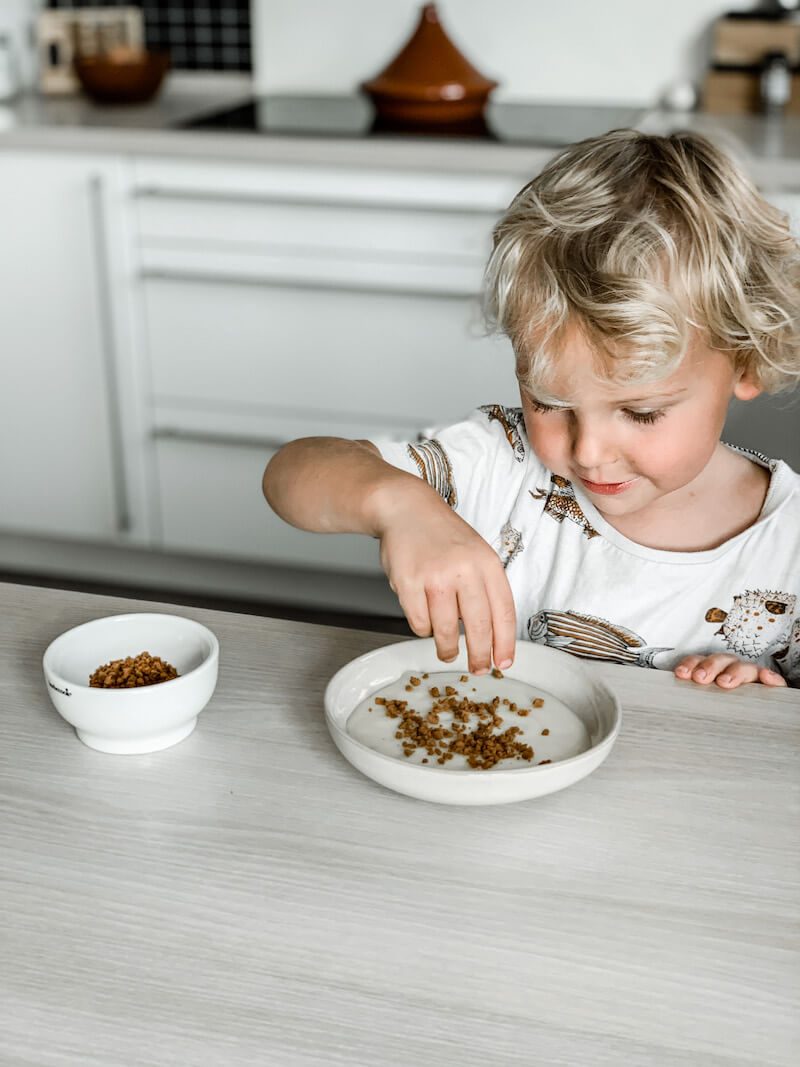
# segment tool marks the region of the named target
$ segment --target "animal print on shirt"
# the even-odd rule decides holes
[[[453,476],[452,467],[448,455],[438,440],[431,439],[419,442],[416,446],[409,444],[408,449],[409,454],[416,464],[422,477],[445,501],[454,510],[458,504],[457,492]]]
[[[523,462],[525,455],[525,447],[522,440],[519,428],[523,420],[523,413],[521,408],[506,407],[501,405],[482,405],[479,410],[485,413],[490,421],[497,420],[501,425],[510,444],[516,461]]]
[[[660,653],[673,651],[672,648],[648,646],[643,638],[626,628],[604,619],[571,611],[543,610],[529,618],[527,628],[529,640],[562,650],[583,658],[649,667],[654,666],[654,659]]]
[[[521,531],[514,529],[510,522],[506,522],[500,532],[500,544],[497,550],[504,568],[507,568],[510,563],[523,551],[524,547]]]
[[[539,489],[535,492],[529,490],[531,497],[536,500],[547,498],[543,511],[561,524],[565,517],[582,527],[586,537],[590,539],[600,535],[590,525],[578,503],[571,482],[564,478],[554,474],[551,478],[551,485],[549,490]]]
[[[706,611],[705,620],[712,623],[723,623],[716,634],[722,636],[727,647],[734,653],[745,658],[755,659],[786,644],[790,633],[797,599],[795,595],[779,591],[747,590],[742,594],[734,595],[732,605],[727,611],[716,606]]]
[[[773,659],[783,675],[791,684],[800,685],[800,617],[793,622],[787,645],[780,650],[773,653]]]

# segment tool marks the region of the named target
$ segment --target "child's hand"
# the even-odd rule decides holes
[[[755,682],[776,687],[786,687],[787,683],[784,677],[776,672],[752,662],[741,660],[731,654],[716,654],[709,656],[691,655],[686,657],[675,667],[674,672],[677,678],[694,681],[705,686],[713,682],[725,689],[732,689],[744,684]]]
[[[459,619],[463,619],[470,673],[484,673],[494,663],[503,670],[513,662],[516,637],[516,612],[512,593],[499,557],[475,531],[438,498],[431,499],[426,485],[426,496],[406,500],[403,505],[393,507],[381,530],[381,561],[411,628],[419,636],[434,635],[438,658],[449,662],[458,655]]]

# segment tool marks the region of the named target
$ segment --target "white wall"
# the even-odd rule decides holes
[[[39,0],[0,0],[0,33],[8,34],[11,40],[17,65],[17,71],[23,86],[29,86],[34,83],[36,74],[35,51],[31,37],[36,15],[42,4]]]
[[[706,66],[708,29],[715,18],[728,10],[754,8],[756,0],[443,0],[436,6],[446,31],[480,72],[501,82],[496,97],[611,103],[651,104],[675,80],[687,77],[697,82]],[[379,72],[405,42],[418,21],[420,5],[416,0],[253,0],[255,79],[258,91],[350,92],[363,80]]]

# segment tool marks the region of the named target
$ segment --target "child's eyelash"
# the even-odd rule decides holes
[[[642,424],[651,424],[656,422],[667,413],[663,410],[655,410],[647,412],[637,412],[624,409],[625,415],[633,421]]]
[[[556,408],[545,405],[531,398],[528,398],[533,409],[537,413],[548,413],[557,410]]]
[[[623,409],[623,412],[628,419],[638,424],[649,425],[653,424],[666,414],[665,410],[656,410],[645,412],[639,412],[628,409]],[[566,408],[563,409],[545,405],[540,402],[531,399],[531,405],[534,411],[541,414],[557,411],[565,411],[570,409]]]

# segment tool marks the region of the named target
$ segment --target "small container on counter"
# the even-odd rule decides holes
[[[792,75],[788,58],[783,52],[769,52],[764,57],[760,78],[760,93],[762,109],[765,114],[782,114],[791,96],[791,83]]]

